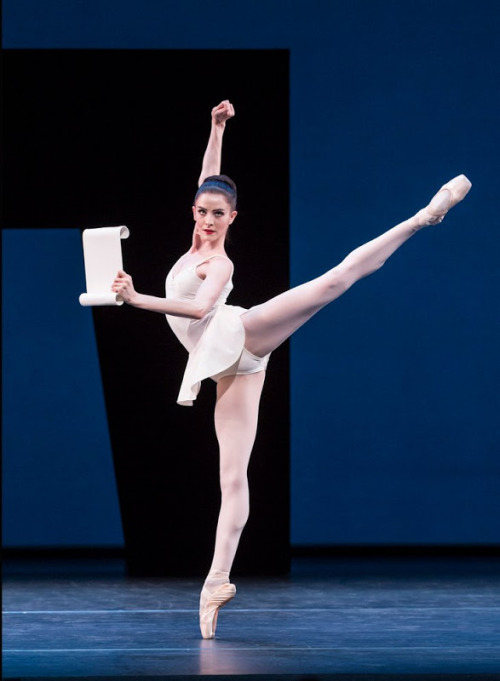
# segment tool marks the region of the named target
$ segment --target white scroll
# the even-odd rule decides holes
[[[123,303],[118,294],[112,292],[111,287],[118,271],[123,268],[121,245],[121,239],[129,238],[129,230],[126,226],[110,227],[88,229],[84,230],[82,234],[87,292],[80,295],[79,301],[82,306],[122,305]]]

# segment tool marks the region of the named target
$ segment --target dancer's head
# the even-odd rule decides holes
[[[193,214],[195,222],[195,233],[204,239],[216,240],[220,238],[225,239],[228,229],[237,215],[236,207],[237,197],[236,185],[229,177],[222,175],[207,177],[196,193],[193,208]]]

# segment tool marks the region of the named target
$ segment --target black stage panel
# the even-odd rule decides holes
[[[289,577],[242,577],[236,581],[238,592],[235,599],[220,613],[216,639],[205,641],[199,637],[197,612],[200,584],[198,579],[127,578],[120,562],[97,563],[41,564],[38,571],[33,563],[7,561],[4,571],[4,678],[99,678],[228,679],[329,679],[359,681],[467,679],[481,681],[500,678],[500,559],[470,558],[453,559],[294,559]]]
[[[166,274],[177,258],[190,248],[192,228],[191,206],[210,129],[210,109],[226,97],[234,103],[237,117],[226,125],[222,169],[239,187],[239,213],[227,251],[235,263],[234,290],[227,302],[247,308],[289,288],[289,195],[288,182],[289,54],[287,50],[49,50],[45,51],[9,50],[5,55],[5,224],[10,228],[85,228],[126,224],[131,230],[131,238],[123,243],[124,264],[140,292],[163,296]],[[214,384],[207,379],[193,408],[180,407],[175,402],[188,355],[169,330],[163,315],[123,308],[95,308],[93,312],[130,574],[201,575],[209,569],[219,503],[217,447],[213,425]],[[271,359],[262,401],[260,426],[249,472],[251,487],[251,516],[241,542],[234,573],[285,574],[289,567],[289,394],[288,349],[285,344]]]

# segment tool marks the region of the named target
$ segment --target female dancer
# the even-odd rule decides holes
[[[111,288],[127,303],[135,307],[165,314],[172,330],[190,353],[178,400],[180,404],[191,405],[197,394],[202,380],[211,376],[217,383],[215,427],[220,450],[221,505],[212,564],[200,596],[200,627],[203,638],[213,638],[219,609],[235,596],[236,588],[228,579],[241,534],[249,513],[247,469],[256,433],[259,403],[270,353],[324,306],[339,297],[357,281],[380,268],[393,253],[422,227],[439,223],[450,209],[465,197],[472,184],[463,174],[444,185],[427,206],[408,219],[350,253],[341,263],[317,278],[285,292],[249,310],[224,304],[232,287],[233,264],[225,252],[225,239],[230,226],[236,218],[236,185],[226,176],[220,175],[222,142],[226,121],[235,115],[233,106],[226,100],[212,110],[212,126],[193,207],[194,229],[191,248],[175,263],[166,279],[166,299],[135,292],[131,277],[121,270]]]

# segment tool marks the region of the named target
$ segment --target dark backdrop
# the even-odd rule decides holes
[[[192,228],[191,206],[210,129],[210,109],[225,97],[234,103],[238,117],[227,125],[223,154],[223,170],[239,184],[239,213],[228,250],[236,265],[231,303],[249,307],[288,287],[288,53],[284,51],[63,51],[11,51],[6,54],[5,224],[11,229],[83,228],[127,224],[132,236],[123,244],[124,266],[133,276],[137,290],[162,297],[166,273],[175,260],[190,247]],[[213,426],[214,383],[206,381],[192,409],[175,404],[187,355],[168,328],[164,316],[123,308],[95,308],[93,312],[129,565],[134,572],[199,572],[207,569],[213,544],[219,499],[217,450]],[[289,518],[288,352],[286,346],[276,353],[262,400],[262,418],[250,472],[252,513],[238,560],[249,571],[286,571],[288,566]],[[29,331],[29,316],[24,316],[25,334]],[[65,325],[65,309],[61,309],[60,324]],[[60,287],[54,273],[44,272]]]

